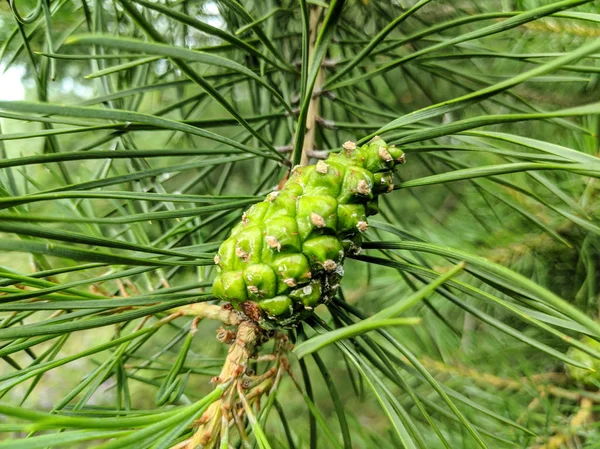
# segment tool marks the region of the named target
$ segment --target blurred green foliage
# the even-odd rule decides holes
[[[457,249],[514,270],[594,319],[598,316],[600,202],[598,202],[597,168],[590,161],[599,156],[600,107],[592,107],[588,112],[459,129],[444,128],[462,120],[545,113],[594,103],[598,98],[599,49],[488,98],[475,97],[460,108],[443,110],[444,102],[478,92],[593,45],[600,35],[600,12],[597,2],[561,2],[581,16],[551,16],[428,52],[429,48],[509,19],[512,13],[540,9],[557,1],[431,1],[399,24],[371,53],[357,60],[356,67],[332,84],[349,83],[322,95],[315,150],[335,151],[346,140],[358,140],[413,112],[440,106],[439,112],[387,132],[383,136],[405,148],[409,162],[398,171],[398,185],[443,173],[458,173],[456,182],[436,178],[426,185],[402,188],[381,203],[381,213],[371,226],[370,240],[424,242]],[[164,201],[117,200],[101,192],[207,195],[215,205],[220,196],[263,195],[273,189],[286,174],[287,167],[265,158],[207,163],[226,154],[231,148],[208,138],[129,121],[1,107],[1,160],[89,151],[162,151],[159,157],[88,159],[86,157],[61,163],[18,164],[0,169],[1,204],[5,213],[22,217],[17,223],[195,255],[224,238],[243,210],[236,207],[197,216],[186,210],[204,204]],[[574,316],[558,311],[531,292],[482,269],[471,269],[459,280],[500,300],[495,303],[450,286],[409,310],[409,315],[423,317],[422,325],[389,330],[434,377],[490,447],[549,448],[553,437],[558,447],[595,448],[600,438],[596,423],[572,429],[570,423],[587,397],[598,404],[596,375],[565,366],[564,361],[548,353],[552,349],[587,365],[594,359],[580,350],[568,348],[584,334],[599,336]],[[266,146],[235,121],[224,105],[188,78],[170,58],[145,61],[146,55],[93,42],[68,43],[67,38],[91,32],[147,40],[118,1],[50,2],[52,49],[43,17],[26,27],[30,54],[6,2],[0,5],[0,67],[22,73],[26,101],[125,110],[192,124],[267,153]],[[306,357],[306,377],[299,362],[291,357],[293,371],[300,380],[311,379],[312,397],[325,423],[317,432],[319,447],[338,447],[343,436],[329,387],[333,384],[351,430],[353,448],[479,448],[460,418],[440,399],[440,395],[383,333],[351,341],[365,366],[372,366],[398,403],[381,407],[366,378],[332,345],[318,352],[334,382],[324,381],[318,362]],[[119,346],[42,373],[9,389],[0,383],[2,402],[66,415],[114,416],[157,409],[154,395],[178,357],[189,321],[175,321],[162,327],[141,345],[119,355]],[[278,91],[298,115],[309,98],[299,72],[274,67],[265,57],[301,70],[305,37],[299,2],[240,2],[255,19],[266,17],[258,26],[277,50],[275,53],[250,29],[234,34],[251,21],[236,11],[237,1],[165,2],[176,13],[210,24],[256,47],[264,59],[146,6],[138,8],[170,46],[198,49],[247,66]],[[28,276],[43,270],[66,270],[42,278],[112,300],[151,294],[189,294],[190,301],[205,293],[213,275],[210,263],[175,267],[157,265],[145,272],[126,273],[137,266],[117,263],[81,268],[89,260],[77,260],[60,252],[43,254],[35,249],[0,253],[0,268]],[[270,92],[242,74],[206,64],[190,63],[255,132],[280,150],[293,143],[297,124]],[[325,83],[363,51],[376,34],[417,2],[347,1],[325,53],[323,75]],[[426,279],[421,272],[382,266],[381,261],[346,260],[343,301],[369,316],[418,290]],[[5,357],[0,370],[2,382],[9,382],[22,369],[46,360],[73,355],[147,325],[141,318],[71,333]],[[204,320],[194,338],[181,374],[190,373],[184,394],[175,405],[194,403],[212,390],[209,378],[218,374],[226,348],[214,338],[217,325]],[[311,433],[315,428],[302,395],[287,377],[276,394],[297,448],[311,447]],[[448,270],[449,259],[419,251],[367,250],[366,255],[442,272]],[[1,334],[20,324],[54,324],[54,311],[2,311]],[[33,196],[40,192],[100,192],[99,199],[75,198],[25,202],[23,205],[2,204],[2,199]],[[561,164],[552,170],[519,169],[507,174],[470,175],[479,168],[524,163]],[[291,447],[283,424],[273,411],[265,428],[272,447]],[[150,257],[146,252],[53,240],[71,248],[84,248],[111,255]],[[341,306],[319,308],[319,317],[333,328],[352,315]],[[413,447],[400,441],[398,425],[387,420],[394,412],[415,426],[409,432]],[[156,170],[150,175],[97,188],[84,183]],[[421,51],[422,55],[379,76],[363,81],[360,77]],[[47,239],[22,232],[0,232],[0,239],[48,243]],[[22,438],[24,448],[29,429],[11,429],[15,420],[6,419],[7,438]],[[403,42],[418,33],[461,18],[465,23]],[[141,216],[140,222],[102,224],[101,220]],[[0,292],[17,294],[6,272]],[[527,316],[558,330],[554,335],[524,319]],[[21,12],[35,8],[34,0],[16,2]],[[24,290],[42,288],[29,278],[18,286]],[[566,166],[581,162],[590,173],[573,172]],[[198,155],[171,154],[174,149],[198,149]],[[60,302],[84,298],[74,293],[52,299]],[[55,59],[42,55],[55,53],[82,59]],[[598,350],[596,341],[585,337],[583,346]],[[223,149],[223,155],[203,155],[201,151]],[[98,442],[71,444],[71,447],[97,447]],[[100,308],[94,316],[115,314]],[[485,21],[474,20],[480,14],[491,14]],[[37,133],[66,132],[39,138]],[[104,124],[112,129],[83,129]],[[151,215],[173,212],[169,219]],[[312,336],[318,326],[304,328]]]

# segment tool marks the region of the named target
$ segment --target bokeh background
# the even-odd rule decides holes
[[[574,376],[559,359],[526,343],[527,338],[566,354],[567,343],[520,320],[501,306],[456,293],[463,306],[438,294],[410,310],[410,315],[424,318],[421,325],[392,332],[448,390],[466,416],[482,430],[491,447],[549,448],[600,448],[596,420],[598,379],[592,375]],[[597,178],[558,170],[521,172],[399,189],[383,200],[378,221],[390,223],[416,239],[478,255],[516,271],[595,318],[598,310],[600,221]],[[184,120],[238,141],[261,145],[231,118],[231,114],[187,78],[167,58],[85,43],[68,44],[68,37],[92,30],[114,36],[144,38],[117,2],[51,2],[51,47],[43,17],[23,29],[29,40],[26,47],[7,3],[0,4],[0,100],[22,100],[135,111],[176,120]],[[357,140],[405,114],[499,83],[589,45],[600,37],[600,8],[595,1],[574,8],[582,16],[545,18],[428,53],[366,82],[349,85],[321,98],[321,119],[315,144],[317,150],[335,150],[345,140]],[[25,165],[0,170],[2,197],[19,196],[156,168],[156,175],[112,185],[107,190],[223,196],[264,195],[284,177],[286,168],[266,160],[237,161],[170,171],[170,167],[209,158],[169,156],[169,148],[216,148],[215,143],[198,136],[156,128],[130,130],[127,123],[78,117],[46,122],[27,118],[29,113],[4,110],[0,115],[2,159],[75,151],[163,149],[163,157],[107,160],[99,159]],[[102,413],[117,406],[140,410],[155,409],[155,392],[179,354],[186,328],[169,324],[98,382],[97,389],[74,393],[76,387],[115,355],[111,350],[82,358],[2,392],[2,401],[48,412],[59,404],[68,410],[85,396],[85,409]],[[600,121],[597,110],[586,115],[496,124],[407,144],[407,164],[398,169],[398,183],[454,170],[522,161],[562,162],[529,142],[493,137],[490,133],[504,133],[598,157]],[[86,223],[30,221],[47,229],[77,232],[150,246],[192,248],[222,239],[243,210],[238,208],[211,215],[97,225],[92,220],[183,209],[194,204],[98,198],[33,202],[8,211],[26,216],[87,217]],[[394,60],[503,20],[512,13],[556,4],[552,1],[460,1],[431,1],[394,30],[369,58],[360,61],[353,75],[371,72]],[[400,132],[423,131],[474,117],[562,110],[597,102],[600,98],[598,51],[555,71],[532,78],[495,97],[402,128]],[[212,275],[210,266],[163,268],[95,283],[85,281],[126,269],[118,266],[100,267],[59,273],[46,279],[94,294],[123,297],[166,289],[203,294]],[[329,370],[353,431],[354,447],[396,448],[400,445],[382,409],[359,376],[334,347],[319,352]],[[225,69],[200,63],[192,66],[279,150],[291,144],[294,121],[263,87]],[[323,74],[325,81],[356,55],[387,24],[417,1],[379,2],[349,0],[325,59]],[[145,7],[146,16],[171,45],[208,51],[248,65],[276,87],[293,108],[300,108],[298,80],[216,37]],[[369,315],[410,294],[419,283],[407,272],[348,259],[343,287],[344,300]],[[242,2],[255,18],[266,17],[260,25],[289,65],[300,67],[302,26],[297,2]],[[186,397],[192,400],[212,390],[208,380],[219,372],[225,349],[215,338],[216,323],[203,322],[186,358]],[[226,1],[167,1],[176,10],[264,48]],[[477,447],[453,415],[443,408],[428,384],[416,379],[402,355],[388,354],[414,391],[428,404],[453,447]],[[50,359],[75,354],[115,337],[115,325],[71,333],[58,347],[55,340],[35,346],[35,352]],[[0,266],[14,273],[29,274],[44,270],[77,267],[82,261],[21,251],[0,252]],[[297,447],[309,447],[306,403],[290,381],[285,379],[278,394]],[[579,340],[583,328],[533,307],[474,275],[467,282],[485,291],[493,291],[510,304]],[[308,365],[316,405],[335,436],[339,434],[336,411],[319,367],[312,360]],[[404,43],[405,39],[443,23],[490,13],[488,21],[467,22]],[[0,363],[2,376],[29,365],[35,358],[23,350]],[[406,259],[442,272],[450,267],[442,257],[402,252]],[[273,419],[266,428],[273,447],[289,447],[281,420]],[[426,447],[443,447],[425,420],[416,419]],[[389,383],[410,415],[420,416],[405,391]],[[375,226],[368,235],[374,240],[399,238]],[[23,318],[25,324],[48,319],[53,312],[39,312]],[[8,431],[0,439],[23,438],[28,432]],[[18,1],[20,11],[33,10],[35,1]],[[327,321],[333,318],[323,306],[318,312]],[[520,338],[509,335],[502,326],[518,330]],[[113,123],[112,129],[81,129]],[[1,233],[3,239],[20,239],[15,233]],[[321,448],[332,445],[321,432]],[[0,295],[15,292],[5,283]],[[66,131],[48,138],[48,129]],[[6,324],[15,312],[2,312]],[[573,350],[570,356],[593,362]]]

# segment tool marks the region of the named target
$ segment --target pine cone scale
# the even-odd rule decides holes
[[[368,228],[367,216],[377,214],[377,196],[392,190],[392,168],[405,161],[403,152],[376,137],[369,143],[360,147],[351,142],[345,142],[342,152],[334,154],[312,166],[296,167],[282,189],[269,194],[265,200],[252,206],[243,214],[242,221],[232,229],[231,236],[223,242],[215,258],[218,275],[213,284],[213,294],[220,299],[231,302],[238,310],[257,309],[258,323],[267,328],[294,325],[309,315],[318,304],[328,302],[335,294],[343,274],[343,265],[346,254],[359,250],[362,235]]]

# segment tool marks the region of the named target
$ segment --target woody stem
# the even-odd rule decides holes
[[[224,324],[234,326],[240,324],[245,317],[240,313],[230,308],[225,308],[223,306],[201,302],[181,306],[170,310],[171,313],[179,313],[182,315],[192,316],[200,318],[206,318],[222,322]]]
[[[216,384],[221,384],[229,381],[233,381],[229,388],[236,388],[236,382],[246,371],[250,357],[254,354],[254,351],[259,339],[261,332],[257,325],[248,319],[239,323],[236,339],[229,349],[228,353],[219,375],[211,381]],[[221,398],[210,406],[202,416],[200,420],[200,425],[195,433],[188,443],[185,449],[196,449],[201,447],[205,447],[216,439],[220,433],[221,427],[223,408],[227,409],[224,398]],[[223,395],[227,396],[229,390]]]
[[[320,96],[317,94],[320,90],[324,80],[322,67],[320,68],[311,95],[307,116],[305,136],[300,164],[303,166],[308,165],[309,156],[315,148],[317,120],[319,115],[320,101]],[[316,40],[321,9],[320,7],[311,8],[309,21],[310,27],[309,54],[309,61],[313,61]]]

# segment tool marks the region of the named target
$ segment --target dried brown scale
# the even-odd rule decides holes
[[[213,285],[213,295],[228,302],[265,328],[293,326],[308,316],[317,305],[329,301],[335,294],[343,273],[343,264],[346,254],[360,252],[361,234],[368,230],[367,216],[378,213],[377,199],[380,194],[392,191],[393,170],[396,165],[404,163],[404,153],[399,149],[386,143],[378,135],[368,143],[359,147],[352,141],[345,142],[341,153],[331,153],[325,161],[320,161],[314,166],[295,166],[281,190],[270,193],[263,202],[254,205],[244,213],[241,222],[233,228],[230,236],[221,246],[215,259],[218,275]]]

